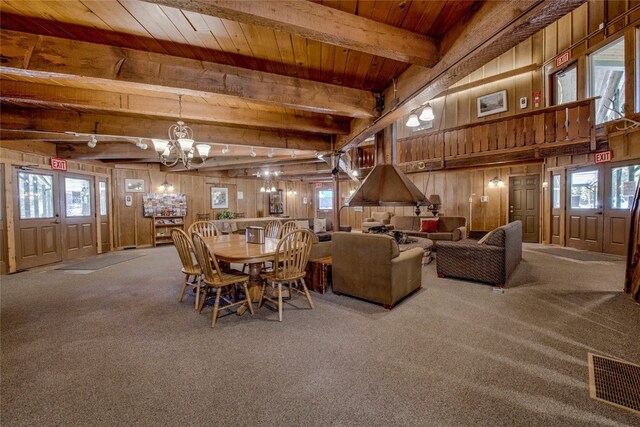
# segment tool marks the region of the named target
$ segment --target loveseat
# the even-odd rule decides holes
[[[401,253],[394,238],[387,235],[377,234],[334,232],[332,246],[333,270],[333,291],[337,294],[345,294],[381,304],[386,308],[391,308],[404,297],[421,287],[421,270],[424,251],[420,248],[413,248]]]
[[[466,217],[451,216],[429,217],[407,216],[392,216],[390,220],[390,225],[392,225],[394,230],[403,232],[410,236],[422,237],[437,241],[444,240],[457,241],[466,238],[467,231],[466,228]],[[436,230],[431,232],[421,231],[421,224],[422,220],[437,221]]]
[[[499,287],[503,287],[522,259],[522,221],[515,221],[506,225],[497,228],[492,231],[480,241],[469,239],[454,242],[440,241],[436,243],[437,253],[436,265],[438,277],[452,277],[488,283]]]

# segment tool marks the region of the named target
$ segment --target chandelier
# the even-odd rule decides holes
[[[181,101],[182,95],[179,93],[179,120],[168,128],[168,140],[156,139],[152,139],[153,144],[156,151],[162,164],[168,167],[174,167],[180,163],[187,169],[191,167],[193,162],[194,156],[197,152],[202,164],[206,160],[210,152],[211,146],[207,144],[198,144],[194,146],[193,130],[182,121],[182,106]]]
[[[259,192],[266,193],[264,192],[269,193],[277,191],[274,185],[274,184],[269,177],[270,176],[270,172],[269,171],[265,171],[262,175],[259,171],[257,174],[257,177],[261,177],[263,175],[265,176],[265,180],[262,185]],[[275,170],[272,174],[276,177],[277,177],[279,173]]]

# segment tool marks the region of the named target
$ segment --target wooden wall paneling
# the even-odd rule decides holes
[[[605,9],[606,5],[604,1],[592,1],[588,3],[588,28],[589,34],[597,32],[600,24],[604,22],[605,18]],[[589,39],[589,48],[601,42],[604,38],[604,32],[596,33],[592,38]]]
[[[517,76],[513,79],[515,87],[515,96],[514,113],[521,113],[527,111],[531,111],[533,108],[533,101],[532,97],[533,87],[533,73],[528,73],[521,75]],[[519,100],[523,97],[527,97],[527,107],[524,109],[520,108]]]
[[[567,119],[567,115],[565,110],[559,110],[555,112],[556,116],[556,122],[557,126],[556,131],[556,136],[558,141],[564,141],[568,136],[567,128],[566,127],[565,122]]]
[[[568,127],[566,139],[571,140],[577,139],[579,132],[579,128],[580,124],[579,119],[579,108],[570,108],[565,114],[566,116],[568,112],[567,121]]]
[[[443,104],[445,109],[442,113],[444,120],[440,119],[436,115],[436,120],[442,121],[444,128],[450,128],[454,127],[458,125],[460,121],[460,117],[458,115],[458,102],[459,94],[453,94],[444,98]]]
[[[550,25],[544,29],[544,60],[545,62],[551,59],[557,55],[557,22],[555,22]]]
[[[545,140],[545,114],[538,114],[534,116],[534,126],[535,140],[535,144],[543,144]]]
[[[532,40],[531,36],[524,41],[517,45],[513,48],[514,54],[514,62],[513,67],[516,68],[522,67],[536,62],[533,59]]]
[[[556,124],[555,112],[548,112],[544,113],[545,121],[545,143],[549,143],[556,140],[556,135],[555,122]]]
[[[558,53],[564,52],[566,50],[571,46],[572,42],[572,36],[573,32],[572,27],[572,14],[568,14],[561,18],[557,23],[557,49]]]
[[[485,174],[484,170],[479,170],[475,171],[471,171],[470,176],[471,188],[472,194],[476,194],[473,198],[473,205],[472,228],[474,230],[487,230],[485,221],[486,217],[486,202],[481,202],[481,196],[485,195],[485,191],[486,187],[485,182]]]
[[[506,146],[507,148],[511,148],[516,147],[517,142],[516,140],[517,132],[516,125],[516,121],[512,119],[507,121],[506,126]]]
[[[497,58],[497,74],[506,72],[514,69],[515,59],[515,48],[511,48]]]
[[[587,36],[588,18],[588,3],[585,3],[572,11],[571,16],[572,20],[571,25],[571,36],[572,34],[571,44],[575,43]],[[574,49],[574,53],[578,54],[584,49],[586,49],[586,44],[582,44],[578,49]]]

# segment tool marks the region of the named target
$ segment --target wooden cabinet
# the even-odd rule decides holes
[[[177,228],[184,231],[184,216],[154,216],[153,219],[154,228],[153,232],[154,238],[153,240],[154,246],[167,243],[173,243],[171,236],[171,230]]]

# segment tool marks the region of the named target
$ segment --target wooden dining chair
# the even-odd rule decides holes
[[[288,221],[283,224],[281,228],[280,235],[279,237],[281,237],[297,229],[298,229],[297,223],[294,221]]]
[[[202,272],[199,264],[193,260],[194,249],[192,241],[189,237],[183,230],[175,228],[171,230],[171,235],[176,249],[179,255],[182,265],[182,272],[185,276],[182,284],[182,288],[179,296],[178,301],[182,302],[187,286],[191,286],[194,287],[196,293],[195,306],[196,311],[199,307],[200,301],[201,282]],[[193,276],[193,282],[189,282],[190,276]]]
[[[220,236],[221,234],[220,232],[213,222],[209,221],[196,221],[189,226],[188,233],[191,237],[195,231],[200,234],[206,237],[216,236]]]
[[[311,309],[314,309],[314,305],[304,279],[306,272],[306,267],[311,249],[311,246],[316,236],[308,230],[302,229],[297,229],[283,236],[276,247],[274,265],[279,267],[262,275],[264,281],[258,306],[261,307],[262,303],[266,300],[276,305],[278,309],[279,321],[282,321],[283,313],[283,296],[282,289],[284,283],[289,286],[289,295],[292,296],[292,291],[296,291],[305,295]],[[278,287],[277,296],[277,301],[265,295],[266,288],[267,284]],[[302,291],[296,288],[299,281],[302,287]]]
[[[271,221],[266,225],[265,230],[265,237],[270,238],[279,238],[280,236],[280,230],[282,226],[282,225],[281,221],[276,219]]]
[[[203,308],[206,297],[210,290],[215,290],[215,298],[212,316],[211,327],[214,328],[220,311],[220,299],[227,303],[221,309],[229,309],[237,305],[247,304],[252,316],[254,312],[247,285],[249,280],[249,276],[236,270],[228,270],[223,272],[219,267],[215,255],[211,253],[210,249],[202,239],[203,236],[196,231],[192,236],[196,257],[204,275],[204,292],[200,302],[199,312]],[[237,284],[242,284],[245,296],[245,298],[239,301],[233,302],[228,298],[232,287]],[[226,293],[221,293],[224,288]]]

